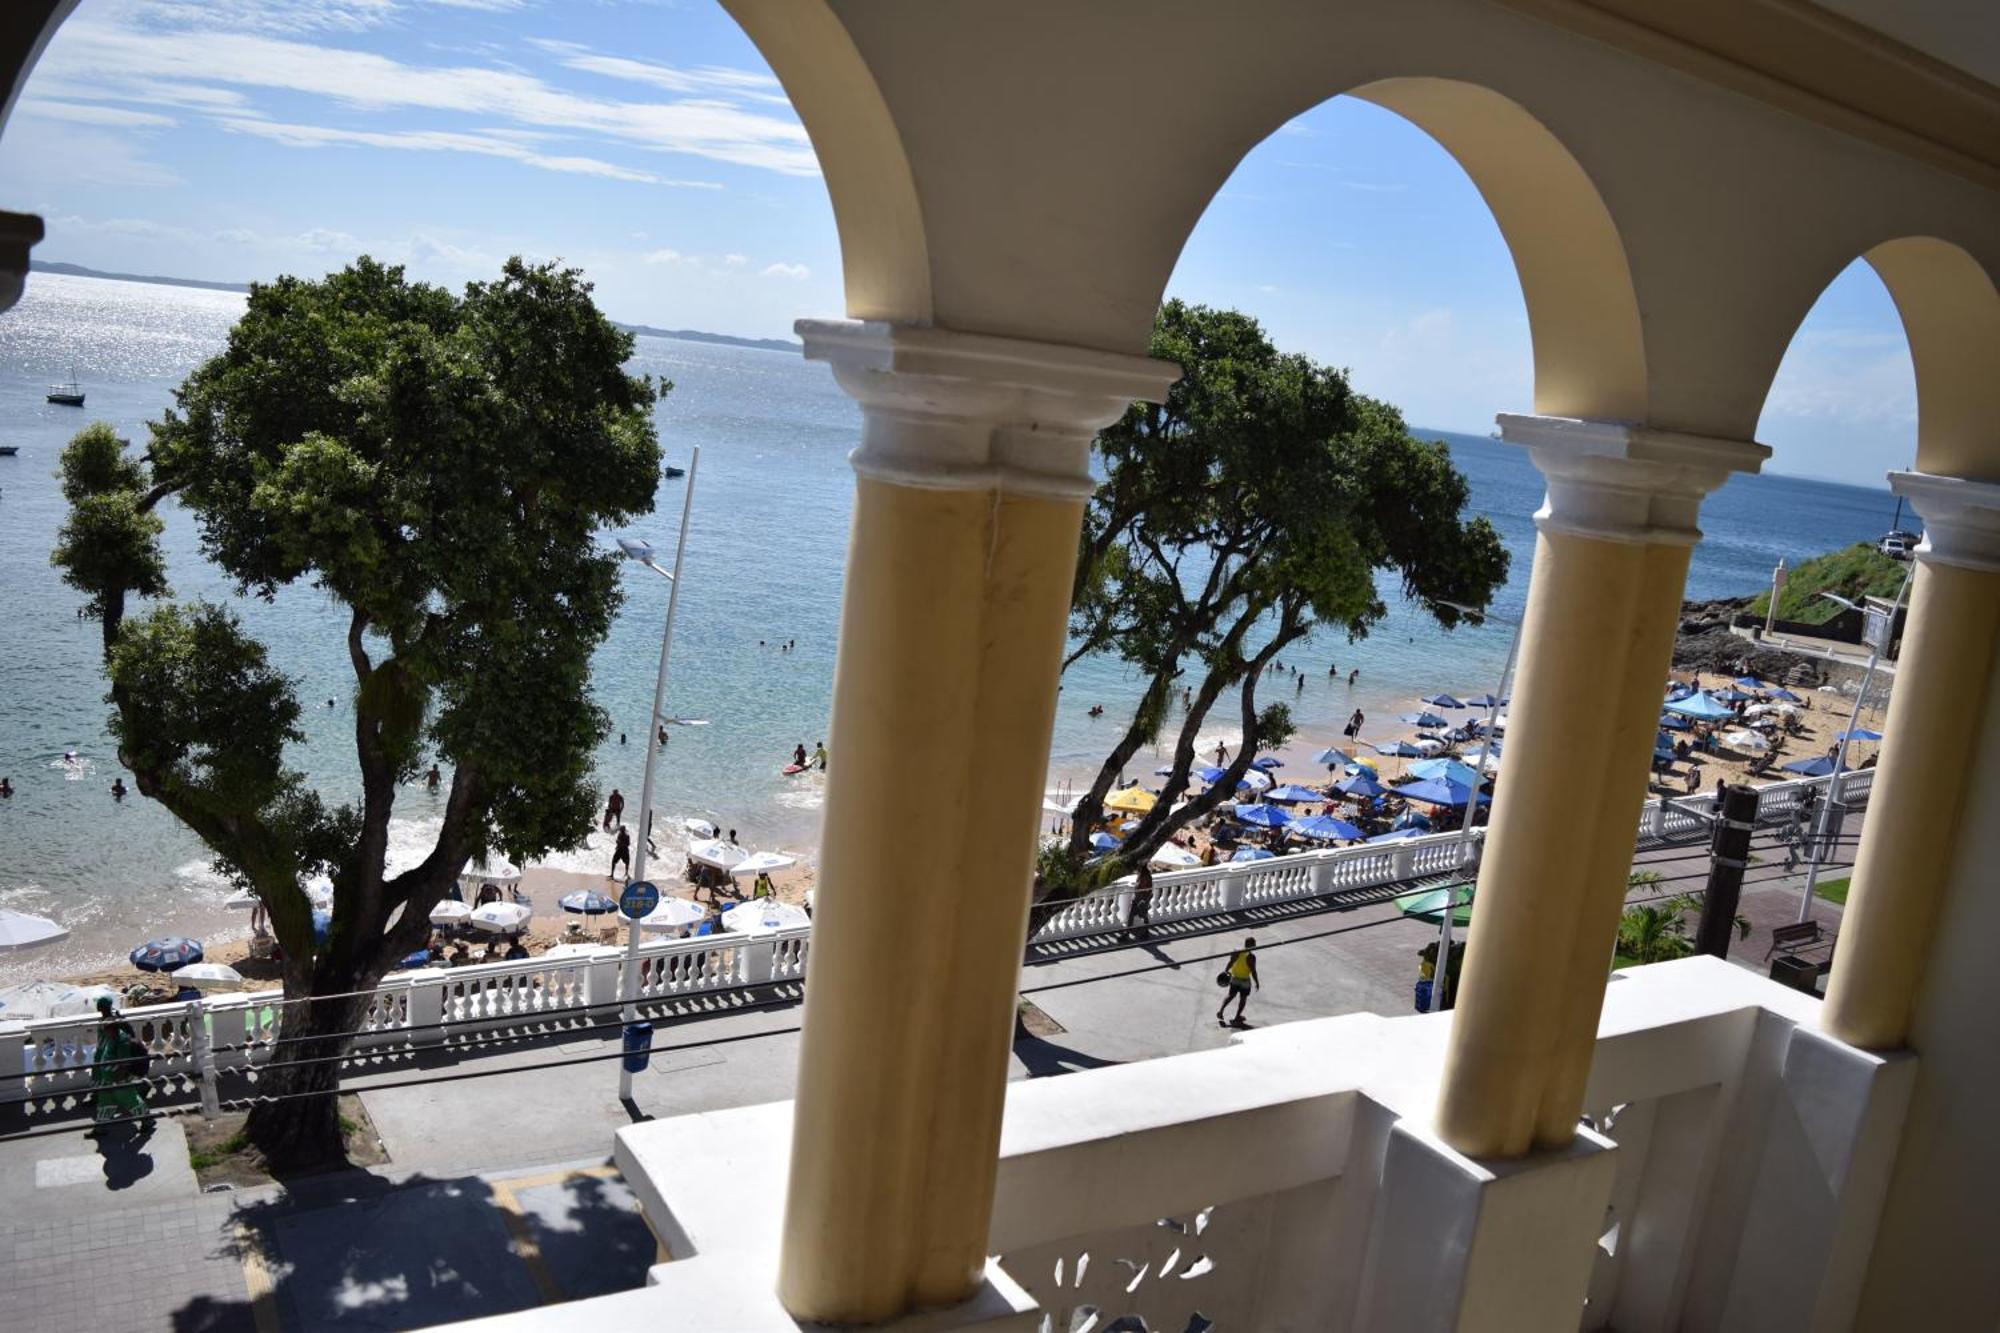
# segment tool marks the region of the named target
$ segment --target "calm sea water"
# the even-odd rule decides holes
[[[62,443],[87,421],[102,419],[139,444],[181,377],[218,349],[243,304],[238,294],[37,274],[20,306],[0,318],[0,441],[21,451],[0,461],[0,769],[18,789],[0,808],[0,904],[55,917],[75,933],[59,948],[0,962],[0,980],[97,964],[153,934],[241,928],[200,843],[148,800],[107,795],[119,768],[106,732],[97,634],[47,560],[64,507],[52,472]],[[657,421],[669,461],[684,465],[694,444],[703,449],[674,648],[669,711],[711,724],[677,729],[659,773],[663,830],[697,815],[742,830],[744,842],[810,856],[817,840],[822,778],[780,776],[793,745],[825,736],[852,488],[845,455],[858,442],[859,414],[823,368],[790,354],[641,337],[633,367],[675,381]],[[1696,598],[1755,591],[1775,564],[1883,532],[1894,507],[1888,493],[1782,477],[1737,478],[1707,502],[1688,592]],[[1367,642],[1351,645],[1339,634],[1289,658],[1308,672],[1305,693],[1291,697],[1306,736],[1330,738],[1351,707],[1393,714],[1422,692],[1490,689],[1508,644],[1500,627],[1444,632],[1400,606]],[[299,588],[240,610],[299,684],[308,736],[293,760],[334,800],[356,796],[342,617],[321,594]],[[632,569],[626,606],[596,661],[595,689],[632,744],[610,739],[598,756],[599,779],[637,801],[666,582]],[[1513,616],[1524,606],[1540,478],[1518,450],[1484,438],[1433,432],[1446,438],[1472,485],[1475,507],[1494,521],[1516,558],[1495,610]],[[1117,663],[1084,662],[1067,679],[1052,749],[1056,777],[1087,775],[1117,732],[1119,708],[1136,696],[1137,682]],[[192,519],[170,508],[165,538],[176,595],[229,599],[227,580],[199,561]],[[415,860],[435,834],[435,797],[416,787],[402,793],[395,825],[397,850]],[[656,511],[629,533],[670,545],[686,482],[663,481]],[[89,393],[84,411],[45,404],[45,385],[75,375]],[[550,863],[602,871],[609,849],[596,841]],[[1350,666],[1362,670],[1357,690],[1343,683]]]

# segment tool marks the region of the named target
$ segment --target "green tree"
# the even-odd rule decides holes
[[[337,1155],[338,1061],[379,977],[428,937],[428,915],[472,857],[498,851],[520,860],[579,842],[598,801],[588,770],[609,723],[589,692],[589,660],[619,605],[618,563],[592,540],[598,528],[650,511],[661,464],[650,408],[669,386],[623,372],[633,341],[601,315],[577,270],[509,260],[498,279],[451,293],[364,258],[327,278],[256,285],[224,351],[191,374],[136,460],[101,426],[82,431],[65,451],[61,473],[71,508],[53,557],[102,620],[113,736],[137,786],[204,839],[223,868],[264,902],[283,952],[288,1004],[280,1053],[264,1072],[249,1138],[277,1164]],[[257,598],[303,581],[325,593],[351,669],[360,802],[327,805],[285,759],[300,737],[298,692],[232,610],[212,603],[165,604],[128,618],[125,598],[167,594],[156,506],[170,495],[195,516],[204,555]],[[451,771],[438,840],[420,865],[391,876],[384,863],[398,789],[434,759]],[[304,881],[324,872],[335,885],[330,931],[316,944]]]
[[[1375,586],[1377,571],[1395,570],[1405,594],[1449,627],[1459,616],[1444,602],[1483,605],[1505,577],[1509,558],[1487,520],[1463,518],[1469,490],[1442,444],[1415,441],[1395,408],[1352,391],[1343,372],[1276,349],[1257,322],[1244,314],[1169,301],[1157,316],[1150,353],[1181,364],[1184,373],[1161,404],[1136,404],[1095,441],[1105,478],[1086,514],[1073,601],[1071,663],[1091,654],[1112,654],[1135,668],[1146,683],[1133,715],[1079,804],[1068,852],[1080,860],[1107,793],[1144,745],[1157,742],[1186,691],[1161,800],[1123,844],[1122,859],[1141,861],[1179,829],[1227,800],[1254,756],[1286,741],[1293,726],[1284,703],[1260,703],[1257,691],[1269,662],[1318,628],[1335,627],[1362,639],[1387,610]],[[1231,707],[1244,739],[1223,778],[1176,811],[1198,762],[1195,739],[1217,705]]]

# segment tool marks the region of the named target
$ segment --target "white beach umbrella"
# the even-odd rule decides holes
[[[0,1019],[19,1020],[88,1015],[94,1012],[98,997],[116,998],[112,989],[102,986],[77,986],[66,983],[37,980],[0,989]]]
[[[1164,844],[1152,854],[1150,861],[1152,865],[1169,869],[1186,868],[1201,865],[1200,857],[1193,852],[1176,844],[1170,842]]]
[[[69,934],[67,930],[51,920],[41,917],[9,910],[0,910],[0,952],[36,948],[65,938]]]
[[[802,907],[770,898],[757,898],[734,906],[722,913],[721,922],[726,931],[751,935],[757,935],[809,925],[810,919]]]
[[[518,883],[522,876],[522,870],[505,859],[497,857],[467,865],[459,877],[461,884],[474,888],[490,883],[502,886]]]
[[[730,868],[730,873],[735,876],[752,876],[761,873],[786,869],[797,864],[797,857],[769,852],[757,852],[740,861]]]
[[[698,924],[709,916],[709,909],[688,899],[669,896],[662,898],[654,910],[638,920],[640,927],[646,930],[669,930],[686,928]],[[620,920],[630,920],[621,913]]]
[[[584,958],[609,957],[617,952],[613,946],[585,943],[565,943],[552,948],[537,956],[539,961],[559,961]]]
[[[1769,741],[1755,732],[1747,729],[1738,729],[1721,734],[1720,740],[1723,744],[1735,749],[1761,753],[1769,749]]]
[[[518,932],[526,926],[532,914],[528,905],[505,902],[494,902],[475,909],[470,914],[470,923],[479,929],[498,934],[509,934]]]
[[[437,904],[428,915],[432,925],[445,926],[461,925],[470,920],[474,910],[467,904],[456,900],[445,900]]]
[[[171,980],[183,985],[191,985],[204,990],[240,985],[246,980],[236,969],[223,964],[204,961],[179,969],[170,974]]]
[[[691,837],[699,839],[712,839],[717,837],[719,831],[716,825],[710,821],[698,818],[685,818],[682,827]]]
[[[750,855],[741,846],[718,839],[708,839],[690,843],[688,851],[689,858],[701,864],[726,871],[731,870]]]
[[[1268,772],[1254,767],[1246,770],[1241,781],[1247,783],[1253,790],[1260,791],[1273,786],[1273,780]]]

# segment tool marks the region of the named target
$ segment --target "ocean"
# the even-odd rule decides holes
[[[20,306],[0,317],[0,443],[20,450],[0,463],[0,771],[17,789],[0,807],[0,905],[56,918],[73,936],[50,950],[0,957],[0,983],[104,965],[152,935],[241,933],[243,915],[221,907],[228,890],[199,842],[149,800],[108,795],[120,769],[108,737],[96,624],[77,619],[79,596],[62,585],[47,557],[65,509],[53,473],[62,444],[87,421],[106,420],[138,446],[188,371],[219,349],[244,300],[235,293],[36,273]],[[740,830],[744,844],[813,858],[824,779],[780,775],[794,745],[825,736],[853,485],[845,457],[858,441],[859,412],[822,367],[790,353],[644,337],[632,367],[675,382],[656,419],[668,462],[685,467],[694,444],[702,448],[674,645],[668,711],[709,725],[677,728],[660,766],[657,826],[667,832],[693,816]],[[1392,614],[1361,644],[1336,633],[1286,655],[1307,674],[1303,694],[1273,682],[1268,697],[1291,701],[1303,737],[1332,739],[1352,708],[1393,715],[1429,692],[1477,693],[1493,688],[1509,636],[1499,625],[1445,632],[1401,604],[1386,582]],[[1781,476],[1737,477],[1707,502],[1686,595],[1696,598],[1751,593],[1767,585],[1772,566],[1882,533],[1895,510],[1888,492]],[[201,562],[191,517],[168,508],[165,541],[176,596],[232,600],[298,684],[307,738],[291,758],[331,800],[356,797],[343,617],[313,589],[288,588],[272,603],[235,599],[227,579]],[[666,582],[628,565],[627,602],[595,664],[594,688],[630,744],[613,733],[597,756],[598,779],[637,806]],[[1446,441],[1470,481],[1474,508],[1494,521],[1515,559],[1493,609],[1510,618],[1524,607],[1541,480],[1520,450],[1480,436],[1421,431]],[[1052,744],[1052,782],[1088,779],[1140,685],[1118,662],[1083,661],[1068,673]],[[392,854],[415,861],[435,835],[438,798],[414,785],[398,801]],[[671,547],[686,480],[663,479],[654,514],[621,533]],[[603,873],[610,851],[597,839],[547,863]],[[75,376],[89,396],[84,410],[45,404],[46,385]],[[1220,723],[1206,743],[1235,734]]]

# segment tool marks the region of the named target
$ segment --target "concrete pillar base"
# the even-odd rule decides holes
[[[1430,1132],[1401,1121],[1390,1131],[1354,1327],[1363,1333],[1418,1329],[1472,1331],[1575,1328],[1582,1316],[1598,1238],[1615,1179],[1617,1145],[1589,1130],[1580,1130],[1568,1145],[1523,1158],[1479,1161],[1458,1153]]]

